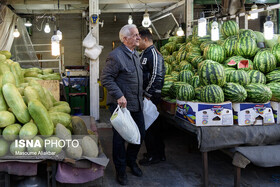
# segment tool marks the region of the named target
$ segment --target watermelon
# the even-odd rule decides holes
[[[187,52],[186,59],[188,62],[191,62],[193,59],[194,58],[197,56],[201,56],[201,53],[199,52],[189,52],[188,54]]]
[[[247,98],[246,100],[250,102],[257,103],[265,103],[269,101],[272,97],[272,93],[270,89],[270,88],[263,84],[256,83],[253,83],[246,85],[245,88],[247,92]]]
[[[274,55],[268,51],[262,51],[258,52],[254,58],[253,64],[254,62],[254,69],[258,70],[265,74],[266,74],[272,71],[276,68],[276,63],[277,65],[276,59]]]
[[[246,71],[249,70],[253,70],[253,62],[251,60],[247,59],[243,59],[239,61],[237,65],[237,69],[241,69]]]
[[[271,101],[280,102],[280,83],[276,82],[272,82],[268,84],[265,86],[269,87],[272,92],[272,96]]]
[[[170,55],[170,53],[165,49],[161,51],[161,54],[164,56]]]
[[[227,38],[222,45],[224,47],[225,51],[225,55],[228,57],[230,57],[234,55],[235,53],[235,46],[237,39],[237,37],[235,36],[231,36]]]
[[[239,27],[237,23],[234,21],[231,20],[224,22],[222,25],[221,31],[224,36],[229,37],[229,36],[238,35],[239,31]]]
[[[257,36],[256,39],[257,43],[265,42],[264,36],[262,32],[256,31],[254,31],[255,35]]]
[[[192,79],[194,75],[192,71],[188,70],[184,70],[180,71],[178,78],[178,82],[179,81],[191,84]]]
[[[170,42],[166,44],[165,45],[165,49],[170,53],[168,54],[172,54],[175,50],[176,52],[177,47],[175,42]]]
[[[178,90],[176,96],[177,94],[177,98],[178,100],[187,101],[193,100],[195,96],[195,92],[193,87],[189,84],[183,84],[185,85],[181,85]]]
[[[193,42],[188,42],[185,47],[185,51],[189,52],[190,49],[194,47],[198,47],[199,46],[192,43]]]
[[[183,85],[188,84],[184,82],[174,82],[171,86],[169,90],[169,94],[171,98],[175,98],[175,100],[177,96],[177,92],[180,86]]]
[[[274,45],[271,51],[271,52],[275,57],[277,62],[277,66],[280,66],[280,43],[277,43],[279,44]]]
[[[215,61],[221,63],[225,60],[225,51],[223,47],[218,45],[214,45],[216,44],[212,45],[207,45],[209,46],[205,48],[204,51],[203,55],[204,59],[207,59]]]
[[[273,71],[267,74],[266,77],[267,83],[274,82],[280,82],[280,70],[277,70]]]
[[[172,54],[172,55],[175,59],[176,61],[176,56],[177,56],[179,51],[174,51]]]
[[[193,76],[191,83],[191,85],[195,88],[202,86],[200,85],[199,76]]]
[[[226,83],[223,88],[224,96],[225,96],[225,100],[228,101],[237,102],[237,103],[245,101],[245,100],[247,96],[247,92],[243,86],[239,84],[235,83]]]
[[[205,42],[203,41],[207,41],[211,40],[211,39],[210,35],[207,35],[203,37],[193,36],[192,39],[192,43],[196,45],[201,45],[201,43]]]
[[[170,87],[171,87],[174,82],[172,81],[166,81],[165,79],[164,84],[161,91],[163,92],[161,92],[163,97],[166,96],[170,95],[169,94]]]
[[[237,69],[230,67],[225,67],[224,69],[226,78],[226,82],[231,82],[229,80],[231,72],[232,72]]]
[[[168,55],[164,61],[165,61],[165,62],[170,64],[177,59],[175,58],[177,57],[175,57],[171,55],[169,55],[169,57]]]
[[[237,40],[235,47],[235,53],[240,56],[247,58],[250,58],[254,56],[258,49],[257,44],[254,39],[251,38],[247,36],[246,37],[242,37]]]
[[[194,66],[192,67],[198,68],[198,64],[200,63],[205,59],[201,56],[197,56],[193,58],[191,62],[191,64]]]
[[[223,91],[221,87],[217,85],[211,84],[212,85],[208,85],[202,88],[200,95],[201,99],[202,102],[211,103],[220,103],[224,102],[224,95]]]
[[[201,90],[204,88],[202,87],[199,87],[195,88],[195,99],[200,100],[201,100]]]
[[[275,34],[274,33],[273,39],[269,40],[265,40],[265,46],[268,48],[274,48],[272,47],[278,43],[278,36]]]
[[[247,72],[248,74],[250,79],[250,83],[259,83],[266,84],[266,76],[261,72],[257,70],[251,70]],[[280,76],[278,77],[280,78]],[[278,80],[280,81],[280,79]]]
[[[204,60],[199,68],[199,75],[200,81],[202,85],[217,84],[215,85],[223,86],[226,80],[226,78],[223,66],[217,62],[210,60]]]
[[[239,60],[245,59],[243,57],[239,56],[233,56],[225,60],[224,65],[229,67],[233,67],[236,68],[238,63],[241,61]]]
[[[246,71],[242,70],[236,70],[232,71],[229,75],[229,82],[232,82],[237,83],[243,86],[244,86],[250,83],[250,79],[248,73]]]
[[[211,40],[209,41],[205,41],[201,43],[200,47],[201,51],[204,51],[205,47],[206,47],[210,44],[215,44],[217,43]]]
[[[182,71],[183,70],[188,70],[192,71],[194,69],[192,65],[188,63],[189,64],[186,64],[182,66],[180,66],[180,70]]]
[[[165,74],[168,75],[170,74],[172,70],[172,66],[170,64],[164,63],[165,69],[165,71],[166,69]]]
[[[176,57],[176,60],[178,63],[186,59],[187,51],[181,51],[180,53],[179,51]]]
[[[253,30],[249,29],[245,30],[243,32],[239,33],[239,38],[248,36],[249,37],[256,41],[257,43],[257,36],[254,32]]]

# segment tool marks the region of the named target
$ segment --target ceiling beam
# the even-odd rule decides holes
[[[129,4],[127,3],[132,4],[145,4],[149,5],[149,3],[170,3],[174,2],[175,3],[181,1],[179,0],[100,0],[99,3],[100,4]]]
[[[45,4],[47,5],[58,4],[58,0],[49,0],[45,1],[35,0],[7,0],[7,4],[16,5],[34,5],[36,4],[41,5]],[[60,5],[73,4],[73,5],[76,4],[88,4],[89,1],[87,0],[61,0],[59,1]]]

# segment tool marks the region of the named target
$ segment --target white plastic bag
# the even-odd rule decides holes
[[[146,131],[157,118],[159,116],[159,112],[157,111],[157,107],[153,104],[151,100],[149,100],[146,98],[144,98],[143,104],[144,102],[143,111],[144,118],[145,124],[145,129]]]
[[[103,46],[98,45],[94,45],[93,47],[89,49],[90,48],[86,48],[85,51],[85,55],[89,58],[95,60],[98,58],[102,51],[103,47]]]
[[[123,139],[132,144],[140,144],[141,135],[140,134],[138,127],[135,122],[131,116],[130,112],[126,109],[128,108],[120,108],[119,104],[118,106],[115,110],[110,119],[111,122],[116,131],[121,135]]]
[[[83,42],[83,46],[86,48],[92,48],[96,43],[96,38],[94,37],[93,36],[91,32],[91,30],[85,38],[84,38]]]

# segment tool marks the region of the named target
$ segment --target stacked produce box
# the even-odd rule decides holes
[[[82,118],[70,116],[71,109],[66,101],[57,101],[50,91],[40,85],[36,80],[60,80],[60,75],[55,73],[50,69],[42,70],[38,68],[22,69],[18,63],[14,62],[10,59],[11,55],[8,51],[0,51],[0,136],[0,157],[7,155],[27,155],[32,152],[32,155],[44,155],[41,152],[58,154],[64,149],[69,157],[78,159],[82,156],[94,157],[98,157],[98,152],[97,139],[88,135],[94,133],[88,130]],[[80,140],[76,140],[73,146],[74,139],[72,135],[83,135]],[[27,139],[34,146],[26,146]],[[48,141],[48,145],[44,144]],[[66,145],[61,145],[62,142]]]
[[[171,37],[166,45],[160,48],[160,51],[164,57],[166,70],[165,82],[162,91],[165,100],[172,102],[176,100],[200,102],[207,103],[221,103],[225,101],[230,101],[234,103],[250,102],[255,103],[266,103],[270,101],[280,102],[280,69],[277,67],[280,66],[280,38],[276,34],[272,40],[266,41],[262,33],[248,29],[240,29],[237,23],[231,20],[223,23],[220,29],[221,33],[220,40],[215,42],[210,40],[210,35],[203,37],[198,37],[196,27],[192,34],[185,41],[179,37]],[[257,43],[264,43],[267,48],[259,48]],[[211,28],[211,22],[207,28]]]

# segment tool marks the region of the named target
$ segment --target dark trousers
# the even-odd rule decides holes
[[[126,142],[114,128],[112,128],[113,130],[113,161],[115,165],[116,172],[119,173],[124,173],[126,169],[126,164],[132,165],[136,164],[136,161],[138,153],[140,149],[141,145],[132,144],[128,143],[127,148],[126,150],[125,146],[125,142]],[[144,119],[142,110],[138,112],[130,112],[132,117],[137,125],[138,126],[141,137],[141,144],[143,139],[145,135],[145,130]],[[109,108],[111,114],[113,113],[117,106],[118,105],[110,105]]]
[[[148,156],[151,156],[155,158],[158,157],[165,155],[165,147],[162,136],[162,128],[160,120],[160,117],[158,117],[154,122],[147,130],[145,136],[145,143]],[[158,94],[151,97],[151,101],[157,106],[159,103],[161,99],[161,98],[160,94]]]

